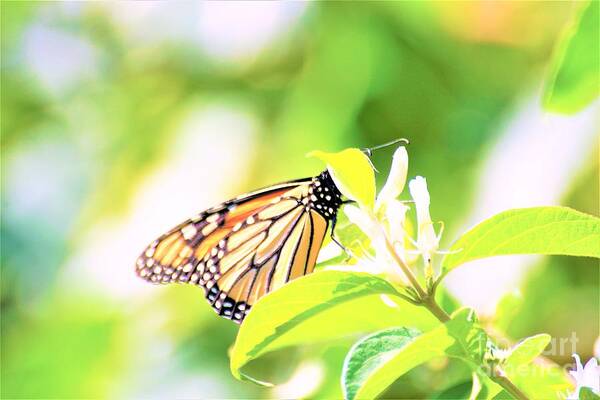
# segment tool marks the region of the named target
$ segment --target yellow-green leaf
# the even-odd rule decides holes
[[[565,399],[564,395],[572,390],[573,387],[564,369],[557,365],[548,361],[547,363],[541,364],[532,363],[528,364],[523,364],[515,368],[503,368],[506,375],[513,383],[517,387],[531,399]]]
[[[463,309],[454,313],[450,321],[420,335],[414,330],[402,329],[390,330],[369,336],[355,346],[347,356],[345,374],[343,379],[344,389],[348,399],[364,399],[375,398],[397,379],[410,370],[436,357],[445,356],[462,359],[471,365],[469,361],[477,357],[472,354],[473,348],[472,344],[474,339],[473,332],[479,329],[473,310]],[[375,354],[378,349],[382,354]],[[360,365],[361,358],[364,365]]]
[[[368,273],[329,270],[316,272],[290,282],[279,289],[260,299],[253,307],[240,328],[236,341],[231,353],[230,366],[233,375],[239,379],[245,379],[264,384],[243,374],[240,369],[252,360],[266,353],[289,346],[335,339],[344,336],[381,329],[408,323],[422,330],[428,330],[440,324],[426,309],[411,304],[399,298],[396,289],[384,279]],[[380,298],[385,294],[388,298]]]
[[[547,334],[539,334],[525,339],[513,347],[513,348],[505,361],[506,366],[511,368],[530,363],[538,356],[542,353],[546,346],[550,343],[551,337]]]
[[[355,201],[360,205],[369,209],[373,208],[375,200],[375,178],[373,169],[369,159],[361,150],[354,148],[350,148],[336,153],[329,153],[321,151],[314,151],[308,154],[309,157],[315,157],[325,162],[330,173],[336,185],[344,196]]]
[[[420,335],[422,333],[415,329],[403,327],[395,327],[377,332],[366,337],[357,342],[348,353],[344,362],[342,373],[342,387],[345,399],[353,400],[363,384],[375,370],[382,366],[405,346]]]
[[[600,396],[594,393],[591,388],[587,387],[582,387],[579,392],[579,399],[582,400],[600,400]]]
[[[450,253],[443,258],[442,265],[444,270],[448,271],[466,262],[483,258],[501,255],[525,254],[565,255],[595,257],[600,259],[600,218],[565,207],[533,207],[535,208],[513,209],[500,213],[478,224],[458,239],[450,248]]]

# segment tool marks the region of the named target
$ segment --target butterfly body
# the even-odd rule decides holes
[[[318,176],[279,184],[235,198],[203,212],[179,225],[152,243],[137,260],[136,269],[137,275],[152,283],[182,282],[201,286],[205,291],[206,298],[219,315],[240,323],[253,305],[259,298],[292,280],[312,272],[316,263],[317,256],[330,223],[335,224],[338,210],[342,203],[341,194],[328,172],[324,171]]]

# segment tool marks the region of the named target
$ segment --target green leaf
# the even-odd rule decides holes
[[[591,388],[587,387],[584,387],[580,389],[579,394],[579,400],[600,400],[600,396],[599,396],[593,392]]]
[[[466,308],[460,310],[455,313],[452,322],[447,324],[448,334],[454,338],[455,342],[452,346],[448,348],[446,352],[449,356],[461,359],[465,361],[475,368],[481,364],[487,347],[488,337],[484,330],[479,325],[475,312],[471,309]]]
[[[320,151],[314,151],[308,154],[309,157],[315,157],[320,159],[325,162],[330,173],[336,185],[344,196],[359,203],[360,205],[369,209],[373,208],[375,200],[375,181],[374,172],[369,159],[361,150],[354,148],[350,148],[336,153],[328,153]]]
[[[248,378],[241,373],[241,368],[249,362],[268,352],[285,347],[301,344],[328,340],[411,322],[419,329],[427,330],[439,324],[423,307],[415,306],[399,298],[396,289],[385,280],[371,274],[356,272],[326,270],[316,272],[288,283],[281,288],[260,299],[253,307],[240,328],[231,354],[230,367],[233,375],[239,379]],[[381,297],[383,294],[388,295],[384,302]]]
[[[515,346],[513,348],[504,363],[512,367],[517,367],[524,364],[528,364],[541,354],[550,342],[551,338],[549,334],[540,334],[526,338]]]
[[[355,398],[373,398],[381,393],[398,378],[415,367],[436,357],[443,356],[445,350],[455,341],[452,337],[448,335],[445,327],[441,326],[414,339],[401,348],[394,352],[389,352],[387,362],[380,365],[367,376],[362,376],[363,381],[354,383],[354,386],[359,386],[358,390],[353,391],[356,396],[348,398],[351,400]]]
[[[595,0],[587,2],[574,17],[563,34],[557,46],[552,64],[551,77],[546,86],[544,96],[544,107],[549,110],[568,114],[577,112],[592,102],[600,93],[600,58],[598,40],[600,33],[598,16],[600,13],[599,2]]]
[[[571,389],[571,384],[565,371],[557,365],[545,360],[544,363],[537,363],[536,357],[540,355],[549,343],[552,338],[546,334],[540,334],[525,339],[513,347],[506,359],[502,362],[501,367],[511,381],[521,390],[531,398],[541,398],[556,399],[565,398],[559,393],[565,393]]]
[[[342,373],[342,386],[345,399],[354,399],[362,384],[374,370],[384,364],[415,338],[422,333],[418,330],[402,327],[400,328],[392,328],[378,332],[364,338],[355,344],[349,352],[344,362]]]
[[[600,218],[565,207],[536,207],[534,208],[514,209],[502,212],[478,224],[458,239],[450,248],[451,253],[446,255],[442,262],[443,270],[447,272],[466,262],[492,256],[518,254],[535,254],[585,256],[600,258]]]
[[[381,393],[398,378],[413,368],[436,357],[445,356],[467,358],[453,347],[457,341],[454,335],[470,334],[474,322],[472,310],[464,309],[454,314],[450,321],[431,330],[421,335],[414,337],[410,334],[410,340],[404,341],[397,338],[397,342],[403,345],[395,350],[384,348],[382,357],[370,357],[376,361],[375,366],[369,365],[355,374],[355,381],[346,381],[351,390],[345,387],[348,399],[363,398],[373,398]],[[464,342],[469,342],[468,338],[460,338]],[[350,353],[348,357],[352,358],[354,354]],[[354,392],[354,397],[349,395]],[[359,369],[355,365],[354,370]]]
[[[479,372],[474,373],[479,380],[481,387],[478,393],[473,397],[473,390],[471,393],[472,397],[469,399],[477,399],[484,400],[493,399],[499,394],[503,391],[502,387],[493,381],[486,375],[481,371],[477,371]]]
[[[505,390],[501,389],[496,395],[491,398],[494,400],[512,400],[515,398]]]
[[[534,363],[528,364],[523,364],[516,367],[505,366],[503,370],[512,382],[531,399],[564,399],[564,394],[568,392],[572,391],[572,385],[565,371],[557,365],[548,362],[543,364],[538,364]]]
[[[445,400],[468,399],[472,390],[472,385],[473,385],[471,381],[467,381],[453,386],[435,394],[429,399],[434,400]]]
[[[450,400],[464,399],[475,400],[488,400],[492,399],[502,391],[502,388],[481,371],[472,373],[472,379],[461,383],[444,390],[428,398],[435,400],[441,400],[445,399]],[[506,398],[512,398],[508,393]]]

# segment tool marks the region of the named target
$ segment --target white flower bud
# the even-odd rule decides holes
[[[404,226],[406,214],[409,208],[400,201],[396,200],[392,200],[387,203],[385,211],[385,215],[387,223],[387,228],[388,236],[393,243],[403,243],[405,234]]]
[[[395,152],[393,156],[392,163],[388,177],[384,186],[377,197],[376,206],[375,210],[379,210],[383,206],[389,202],[396,199],[400,195],[404,188],[406,181],[408,166],[408,155],[405,146],[400,146]]]
[[[439,238],[435,232],[429,211],[430,199],[425,178],[418,176],[409,182],[409,189],[412,197],[415,203],[418,227],[417,238],[417,246],[426,263],[430,263],[432,254],[437,251],[439,244]]]

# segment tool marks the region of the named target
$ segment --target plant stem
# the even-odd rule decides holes
[[[519,388],[514,385],[501,369],[497,367],[493,371],[490,377],[493,381],[499,385],[507,392],[512,395],[515,399],[522,400],[528,400],[527,395],[522,392]]]
[[[528,398],[519,388],[515,386],[499,367],[497,367],[488,375],[492,381],[493,381],[499,385],[516,399],[521,400],[528,400]],[[442,309],[439,306],[435,301],[432,293],[431,295],[423,299],[421,304],[427,308],[440,322],[444,323],[449,321],[450,319],[449,315]]]
[[[413,287],[416,291],[421,299],[427,297],[427,295],[410,269],[398,255],[395,250],[394,247],[386,237],[385,242],[387,249],[389,253],[408,279]]]
[[[513,384],[500,368],[496,367],[488,375],[490,379],[499,385],[516,399],[521,400],[528,400],[528,397],[518,388]],[[435,301],[434,297],[434,293],[431,294],[423,299],[421,304],[427,308],[440,322],[445,323],[449,321],[450,319],[449,315],[442,309],[439,306]]]
[[[422,305],[426,307],[440,322],[445,323],[449,321],[450,317],[435,301],[433,293],[422,300]]]
[[[490,379],[499,385],[516,399],[521,400],[528,400],[528,397],[518,388],[513,384],[500,368],[495,367],[489,375]],[[450,319],[449,315],[436,303],[433,294],[423,299],[421,304],[427,308],[440,322],[445,323],[449,321]]]
[[[435,300],[435,294],[437,286],[441,279],[434,282],[427,292],[422,288],[415,276],[410,269],[398,255],[394,248],[386,236],[385,241],[388,252],[394,259],[396,263],[406,276],[419,297],[417,304],[421,305],[428,309],[442,324],[450,321],[450,316],[439,306]],[[507,392],[517,400],[529,400],[525,394],[511,382],[502,369],[497,367],[487,374],[490,379],[499,385]]]

